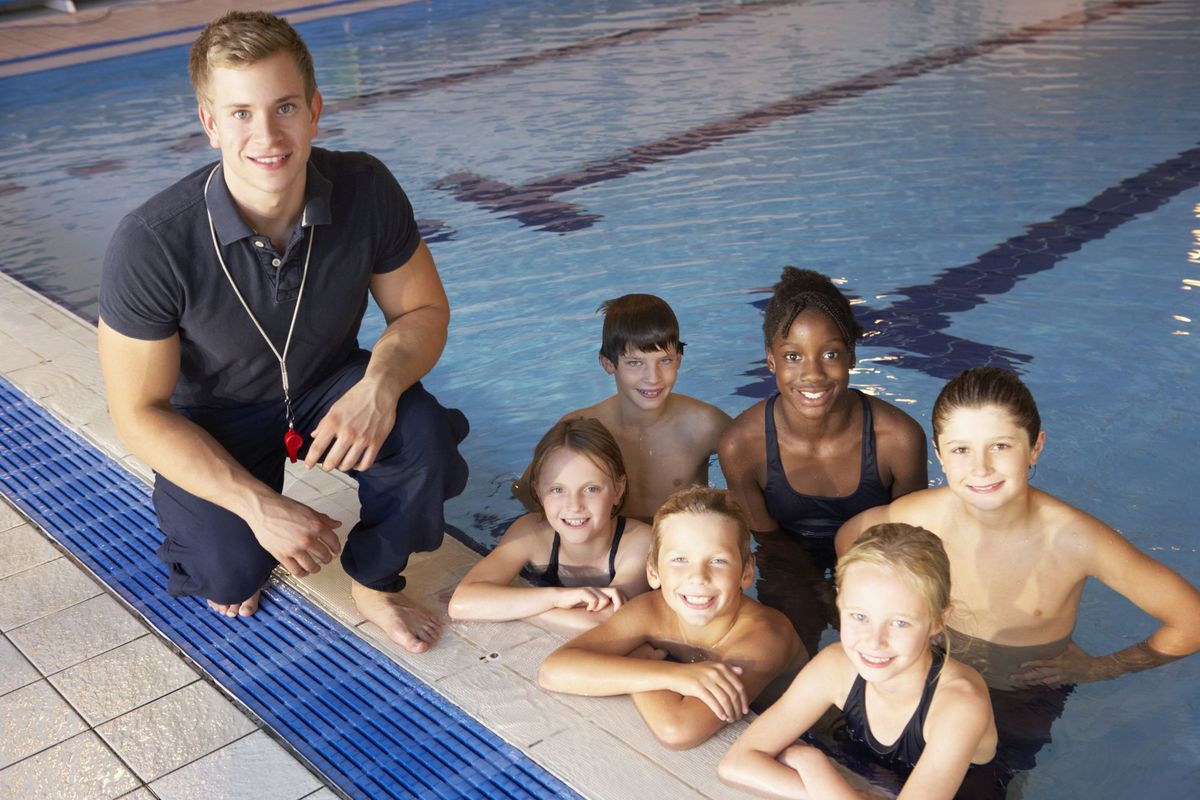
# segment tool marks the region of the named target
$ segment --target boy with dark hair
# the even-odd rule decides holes
[[[598,310],[604,312],[600,366],[615,379],[616,393],[597,404],[570,412],[562,418],[583,416],[598,419],[611,432],[621,448],[628,475],[625,514],[648,523],[668,496],[690,485],[708,485],[708,464],[723,431],[732,422],[729,416],[715,406],[672,391],[683,356],[684,343],[680,341],[679,324],[670,306],[662,298],[647,294],[629,294],[602,303]],[[528,470],[513,486],[514,495],[529,507]]]

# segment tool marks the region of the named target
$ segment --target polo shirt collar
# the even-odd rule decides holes
[[[207,190],[207,203],[218,238],[223,247],[241,239],[255,236],[254,232],[241,217],[225,182],[222,168],[219,163]],[[318,171],[310,159],[306,166],[305,204],[301,222],[302,227],[329,224],[331,220],[331,203],[332,183]]]

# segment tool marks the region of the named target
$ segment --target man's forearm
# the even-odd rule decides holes
[[[273,491],[247,471],[204,429],[170,408],[150,407],[141,410],[113,414],[121,440],[130,448],[131,452],[154,470],[187,492],[217,505],[244,519],[249,519],[257,510],[260,498]]]
[[[438,361],[447,341],[449,309],[430,306],[413,310],[398,317],[389,324],[373,349],[363,380],[374,382],[381,391],[394,392],[395,399],[429,372]]]

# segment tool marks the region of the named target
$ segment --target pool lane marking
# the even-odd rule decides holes
[[[1088,243],[1103,238],[1126,223],[1157,210],[1181,193],[1200,186],[1200,142],[1195,146],[1105,189],[1082,204],[1067,208],[1046,221],[1025,225],[1025,232],[996,245],[970,263],[942,270],[928,284],[904,286],[886,294],[907,297],[880,311],[859,303],[854,306],[856,316],[868,333],[862,345],[904,351],[911,355],[893,353],[888,366],[915,370],[946,380],[967,368],[986,365],[1018,369],[1034,357],[1005,348],[984,344],[942,333],[952,324],[951,314],[965,312],[987,302],[986,297],[1007,293],[1022,279],[1049,270]],[[735,390],[735,394],[756,397],[767,396],[775,390],[775,381],[760,362],[745,374],[758,379]],[[763,309],[767,301],[758,299],[752,304]]]
[[[787,5],[795,5],[805,0],[759,0],[667,20],[653,25],[632,28],[583,40],[562,46],[510,58],[461,71],[408,82],[395,87],[376,90],[348,97],[325,100],[325,113],[364,108],[379,102],[400,99],[421,93],[440,89],[474,80],[511,72],[515,70],[549,61],[580,55],[611,46],[642,41],[667,33],[681,30],[702,24],[720,21],[742,14],[757,12]],[[204,132],[193,132],[170,147],[177,152],[205,147],[209,142]]]
[[[1038,23],[1031,24],[969,44],[944,47],[897,64],[887,66],[747,111],[731,118],[705,123],[692,129],[628,149],[613,156],[585,163],[577,169],[515,186],[468,171],[453,173],[434,182],[433,187],[449,191],[458,200],[472,203],[537,229],[561,234],[590,227],[602,217],[575,203],[550,199],[556,195],[593,184],[626,177],[665,160],[697,152],[782,120],[813,112],[879,89],[1018,44],[1027,44],[1040,38],[1106,19],[1134,10],[1159,4],[1160,0],[1116,0]]]
[[[391,100],[438,89],[480,78],[489,77],[549,61],[575,56],[611,46],[646,40],[664,34],[712,22],[722,21],[740,14],[752,13],[787,5],[797,4],[804,0],[757,0],[708,11],[702,11],[690,16],[668,19],[663,22],[594,37],[558,47],[510,58],[458,72],[414,81],[394,88],[382,89],[332,101],[327,104],[337,110],[358,108],[382,100]]]

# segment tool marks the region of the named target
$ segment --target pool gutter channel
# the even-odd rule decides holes
[[[343,797],[406,796],[397,785],[443,797],[476,796],[480,792],[511,797],[578,796],[519,749],[501,738],[377,646],[365,633],[342,621],[316,591],[275,574],[254,625],[214,615],[201,600],[166,596],[165,570],[154,557],[151,539],[158,538],[146,484],[150,472],[107,438],[115,436],[107,419],[79,424],[76,393],[103,391],[98,378],[46,369],[58,354],[65,361],[79,353],[48,352],[40,363],[24,366],[18,350],[40,339],[25,336],[16,317],[23,315],[25,326],[54,328],[60,334],[58,344],[72,349],[88,346],[94,363],[94,339],[68,327],[88,324],[8,276],[0,277],[0,306],[6,322],[0,334],[14,343],[0,363],[0,491],[64,553],[191,664],[284,748]],[[420,730],[403,746],[398,746],[405,733],[388,727],[388,720],[370,720],[370,726],[384,734],[385,744],[364,748],[347,739],[345,751],[363,753],[373,749],[398,756],[397,762],[379,767],[388,774],[373,779],[370,760],[339,764],[322,756],[308,741],[295,741],[298,730],[328,723],[302,711],[306,700],[281,709],[254,693],[251,665],[237,663],[238,654],[266,647],[252,632],[293,640],[298,651],[326,648],[351,654],[326,674],[377,672],[383,677],[377,692],[388,704],[365,700],[348,718],[347,736],[357,733],[366,710],[387,711],[390,719],[432,721],[437,729],[428,737]],[[457,753],[436,753],[441,745],[470,749],[467,775],[431,772],[423,765],[463,761]],[[271,667],[302,662],[303,652],[275,653]],[[224,655],[211,637],[219,625],[231,632]],[[47,385],[57,383],[65,396],[57,409]],[[392,700],[418,705],[411,713],[399,712]],[[304,636],[313,626],[323,626],[320,642]],[[287,698],[286,682],[271,680]],[[405,784],[423,772],[428,781]],[[330,750],[324,739],[316,746]]]

